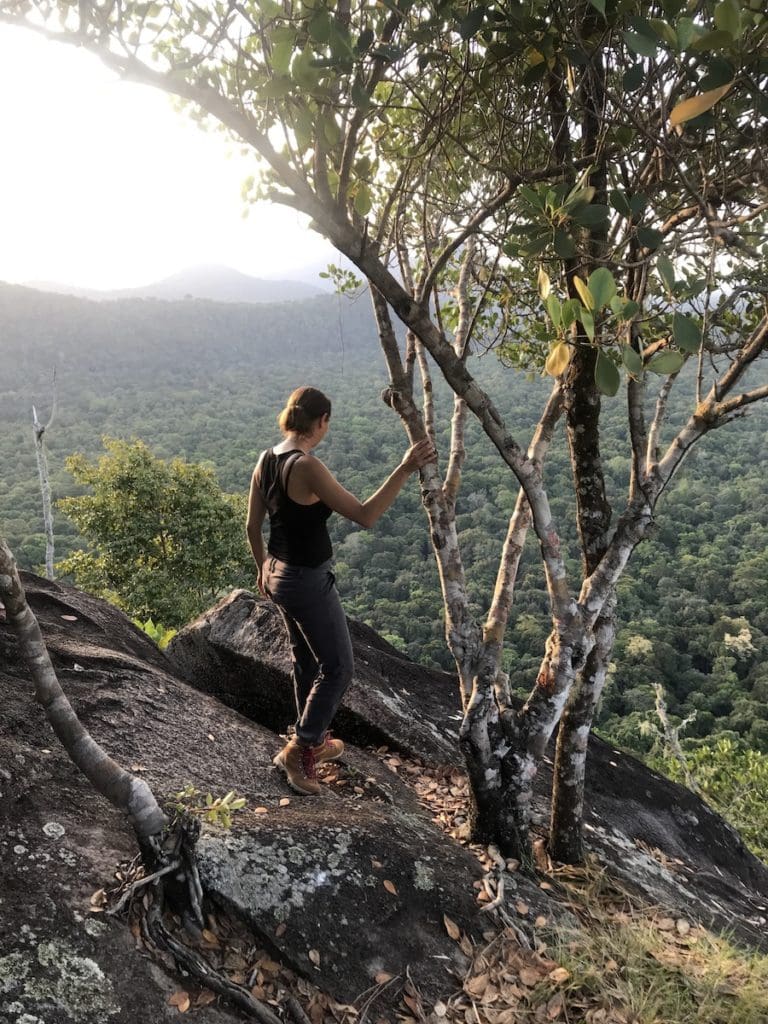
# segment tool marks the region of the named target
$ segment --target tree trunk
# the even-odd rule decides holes
[[[43,708],[52,727],[71,759],[86,776],[96,790],[126,814],[137,836],[141,848],[145,851],[151,838],[161,832],[167,821],[147,783],[124,770],[104,752],[82,725],[59,684],[36,619],[29,607],[13,556],[5,541],[0,538],[0,594],[5,604],[9,621],[17,636],[21,653],[29,668],[35,687],[36,698]]]
[[[52,505],[47,456],[45,449],[44,436],[53,419],[53,412],[46,427],[39,423],[36,410],[33,405],[33,430],[36,458],[41,490],[44,526],[46,539],[46,579],[54,580],[54,541]]]
[[[559,727],[555,761],[551,810],[549,851],[553,859],[564,863],[577,864],[583,861],[582,827],[586,762],[590,730],[605,681],[616,634],[615,597],[611,597],[594,627],[595,643],[588,655],[585,666],[571,691]]]

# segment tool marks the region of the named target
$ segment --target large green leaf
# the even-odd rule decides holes
[[[623,191],[615,189],[610,192],[609,198],[611,205],[618,212],[627,218],[632,215],[632,210],[628,199]]]
[[[573,220],[581,226],[586,227],[599,227],[605,225],[609,215],[609,209],[606,205],[600,204],[590,204],[574,211],[571,216]]]
[[[671,292],[675,284],[675,274],[674,267],[670,259],[662,254],[657,258],[657,269],[667,290]]]
[[[594,373],[595,383],[600,392],[612,398],[618,392],[621,381],[621,376],[619,371],[611,359],[602,352],[598,350]]]
[[[660,246],[663,240],[663,236],[660,231],[652,228],[642,226],[637,228],[637,238],[641,245],[650,250],[655,250]]]
[[[634,32],[625,32],[623,34],[624,39],[628,47],[635,53],[642,56],[649,57],[655,56],[657,46],[657,42],[647,36]]]
[[[737,0],[724,0],[715,6],[714,17],[716,28],[721,31],[726,32],[734,39],[738,38],[741,33],[741,15],[740,6]]]
[[[609,304],[611,300],[617,293],[617,285],[610,270],[603,267],[595,270],[590,276],[588,280],[588,288],[595,301],[595,308],[598,310],[604,306]]]
[[[697,352],[701,342],[702,333],[700,323],[691,317],[676,312],[673,317],[673,334],[676,345],[685,352]]]
[[[670,350],[658,353],[651,358],[646,365],[647,369],[657,374],[664,375],[669,375],[678,372],[682,367],[685,361],[682,353],[674,350]]]
[[[555,294],[550,294],[546,301],[546,308],[555,328],[560,327],[562,320],[562,309],[560,301]]]
[[[569,259],[575,256],[576,252],[576,247],[573,238],[566,232],[559,228],[555,230],[554,239],[554,248],[558,256],[564,259]]]
[[[581,322],[585,332],[590,341],[594,341],[595,334],[594,323],[594,316],[590,311],[582,307],[580,308],[578,318]]]
[[[627,370],[635,376],[640,376],[643,371],[643,364],[642,357],[629,345],[622,346],[622,361]]]

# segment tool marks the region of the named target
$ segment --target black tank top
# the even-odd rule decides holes
[[[276,454],[271,447],[263,453],[259,460],[257,474],[258,486],[269,515],[270,531],[268,553],[286,563],[314,568],[332,557],[332,547],[326,524],[333,510],[321,501],[306,505],[295,502],[287,494],[289,476],[297,460],[306,453],[296,450]]]

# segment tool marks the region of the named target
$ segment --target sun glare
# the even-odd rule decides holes
[[[99,288],[129,287],[143,284],[196,264],[224,264],[258,277],[296,276],[296,269],[332,258],[330,249],[293,211],[260,203],[244,220],[240,183],[255,171],[255,163],[217,131],[205,132],[174,110],[168,95],[121,80],[87,52],[45,41],[24,30],[0,26],[0,123],[5,152],[0,168],[0,279],[10,281],[53,281]]]

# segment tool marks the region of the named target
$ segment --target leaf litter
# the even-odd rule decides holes
[[[629,989],[622,981],[631,968],[612,945],[599,946],[600,928],[609,934],[643,928],[649,937],[645,960],[668,972],[672,967],[685,972],[684,986],[708,973],[705,945],[718,941],[689,921],[642,908],[617,885],[601,877],[602,889],[596,897],[589,879],[590,867],[554,869],[542,845],[537,844],[537,868],[547,871],[562,891],[559,902],[575,914],[585,931],[569,931],[567,943],[546,914],[532,912],[527,902],[517,899],[508,902],[528,934],[533,933],[532,949],[520,944],[520,929],[506,925],[485,932],[482,944],[473,939],[446,913],[443,917],[444,930],[463,952],[467,968],[435,1003],[430,1007],[411,980],[380,969],[374,980],[373,995],[393,986],[400,999],[395,1018],[371,1012],[371,992],[355,1006],[339,1003],[308,979],[275,959],[257,944],[242,924],[221,913],[210,915],[199,946],[213,965],[288,1020],[294,1019],[288,1001],[296,999],[312,1024],[416,1024],[544,1024],[553,1020],[588,1024],[645,1024],[651,1020],[634,1009]],[[441,829],[474,852],[486,873],[493,868],[493,858],[484,847],[470,845],[467,778],[456,768],[429,769],[414,758],[381,747],[375,752],[384,765],[410,786]],[[334,764],[323,780],[340,788],[349,799],[379,798],[374,779],[346,778],[343,766]],[[184,1014],[220,1000],[212,990],[188,985],[171,996],[168,1003]],[[720,991],[736,993],[745,976],[743,962],[735,959],[730,977],[722,978]],[[97,891],[92,898],[91,912],[99,912],[129,880],[119,873],[122,885],[111,892]],[[473,882],[480,906],[492,899],[486,877]],[[307,966],[319,970],[323,950],[307,949]],[[136,946],[146,948],[136,916],[129,922]],[[583,945],[593,941],[593,960],[585,965]],[[519,863],[509,860],[504,867],[511,875],[519,869]],[[395,895],[396,884],[385,877],[381,885]],[[189,937],[175,921],[178,938],[189,943]],[[287,931],[282,923],[274,931],[277,940]],[[372,861],[373,870],[384,869],[383,861]],[[539,887],[553,890],[549,881]]]

